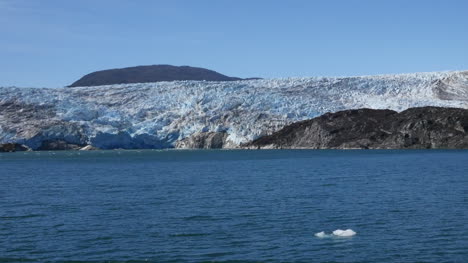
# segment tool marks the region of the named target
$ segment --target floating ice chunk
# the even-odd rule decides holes
[[[329,235],[326,235],[324,231],[320,231],[322,232],[315,233],[315,236],[320,238],[324,238],[328,236]]]
[[[321,238],[340,237],[350,237],[356,235],[356,232],[351,229],[344,230],[338,229],[334,231],[333,230],[332,234],[327,234],[323,231],[316,233],[315,234],[316,237]]]
[[[356,232],[351,229],[344,230],[338,229],[334,231],[333,230],[333,235],[341,237],[348,237],[356,235]]]

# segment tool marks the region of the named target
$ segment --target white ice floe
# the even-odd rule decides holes
[[[327,237],[327,236],[324,231],[322,231],[317,233],[316,232],[315,236],[321,238]]]
[[[356,232],[351,229],[344,230],[338,229],[334,231],[333,230],[333,235],[341,237],[348,237],[356,235]]]
[[[338,237],[350,237],[356,235],[356,232],[351,229],[344,230],[338,229],[334,231],[333,230],[332,234],[327,234],[323,231],[316,233],[315,232],[315,236],[319,238]]]

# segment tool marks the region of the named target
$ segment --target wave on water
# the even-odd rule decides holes
[[[333,230],[332,234],[327,234],[323,231],[316,233],[315,234],[316,237],[320,238],[339,237],[350,237],[356,235],[357,233],[351,229],[344,230],[338,229],[334,231]]]

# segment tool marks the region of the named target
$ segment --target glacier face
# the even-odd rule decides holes
[[[0,143],[12,142],[23,143],[34,149],[39,147],[44,140],[62,140],[75,144],[90,144],[104,149],[119,148],[173,148],[178,141],[200,132],[227,132],[227,144],[223,147],[232,148],[240,144],[273,132],[292,122],[312,118],[327,112],[358,108],[391,109],[399,111],[412,107],[425,106],[438,106],[468,108],[468,72],[437,72],[408,74],[353,77],[327,77],[248,80],[228,82],[184,81],[51,89],[47,88],[28,88],[6,87],[0,88]]]

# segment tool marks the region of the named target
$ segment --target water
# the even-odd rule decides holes
[[[92,262],[225,262],[229,261],[270,262],[468,262],[468,151],[288,151],[128,151],[0,153],[0,262],[65,262],[69,261]],[[357,232],[356,236],[345,238],[318,238],[313,235],[321,230],[331,234],[332,230],[350,228]]]

